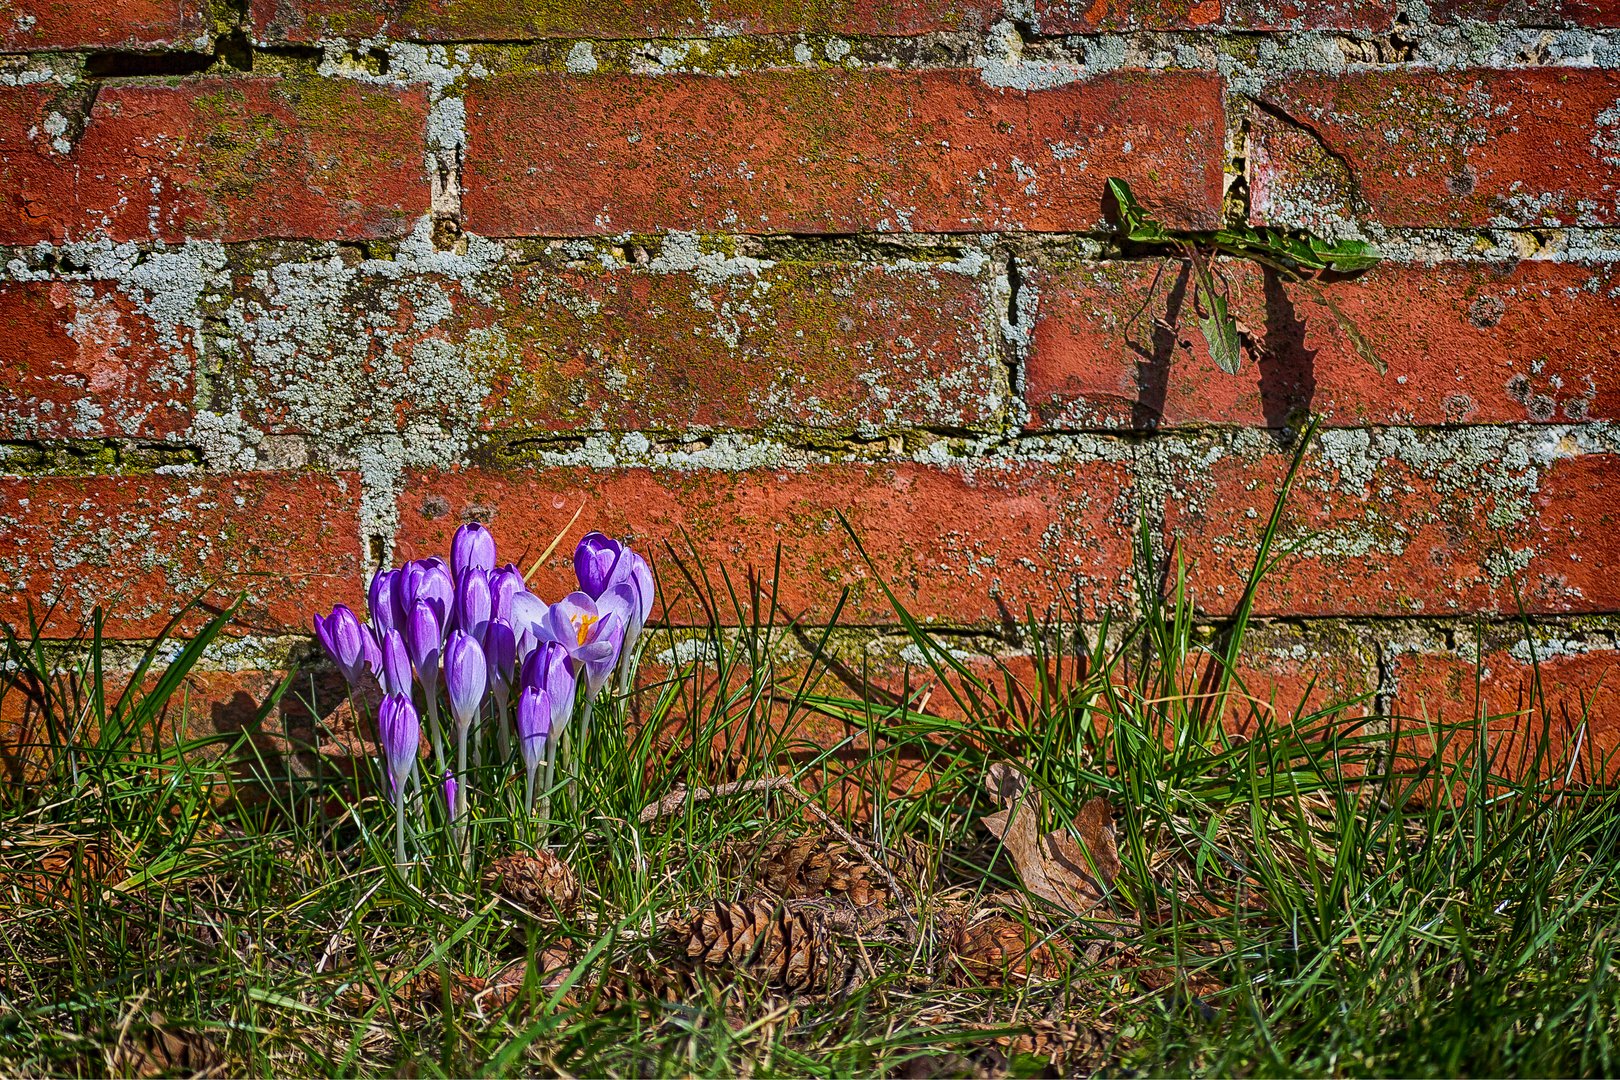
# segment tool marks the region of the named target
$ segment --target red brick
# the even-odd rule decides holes
[[[49,610],[48,632],[69,637],[97,604],[108,608],[107,634],[116,638],[154,635],[185,601],[206,591],[209,606],[246,592],[238,627],[260,633],[307,632],[312,611],[362,600],[358,513],[359,482],[353,474],[270,473],[233,476],[181,475],[0,478],[0,533],[8,538],[0,557],[0,618],[26,626],[30,601],[40,615]]]
[[[834,0],[830,3],[786,3],[781,0],[659,0],[650,4],[622,0],[569,0],[541,5],[484,3],[468,0],[250,0],[254,33],[259,40],[308,42],[333,37],[361,38],[380,35],[426,41],[522,41],[550,38],[620,38],[730,36],[738,34],[820,34],[901,35],[985,29],[1000,17],[1000,0]]]
[[[1256,347],[1235,377],[1217,369],[1194,322],[1179,263],[1153,261],[1097,264],[1025,275],[1039,300],[1026,381],[1033,428],[1118,428],[1215,423],[1278,427],[1308,410],[1335,426],[1559,421],[1620,418],[1620,329],[1612,315],[1620,278],[1615,268],[1528,261],[1507,268],[1452,265],[1424,268],[1386,265],[1321,287],[1369,340],[1390,370],[1382,376],[1354,352],[1332,316],[1303,285],[1289,284],[1249,262],[1222,263],[1234,311],[1249,329]],[[1180,333],[1172,335],[1152,324],[1174,309]]]
[[[488,235],[586,235],[669,230],[835,233],[869,230],[972,231],[992,229],[1081,230],[1101,221],[1104,184],[1109,177],[1127,178],[1144,201],[1173,226],[1214,227],[1221,202],[1224,128],[1220,82],[1202,73],[1123,73],[1034,92],[991,88],[975,70],[858,72],[766,71],[745,76],[509,75],[475,83],[467,89],[468,135],[464,206],[469,230]]]
[[[1526,26],[1556,26],[1569,24],[1596,27],[1620,26],[1620,4],[1613,0],[1438,0],[1430,6],[1431,18],[1438,22],[1454,22],[1464,19],[1511,23]]]
[[[0,434],[18,439],[131,436],[154,439],[182,431],[189,425],[194,353],[188,340],[177,337],[163,344],[164,330],[109,283],[53,281],[0,285],[0,323],[8,328],[0,343],[0,365],[8,374],[0,389]]]
[[[1524,71],[1402,72],[1383,70],[1304,77],[1269,86],[1260,98],[1270,111],[1255,113],[1250,146],[1253,221],[1272,225],[1310,224],[1314,216],[1353,213],[1396,227],[1559,225],[1613,225],[1620,221],[1620,125],[1609,118],[1620,95],[1620,73],[1596,70],[1544,68]],[[1294,118],[1293,126],[1276,118],[1279,113]]]
[[[1412,764],[1432,755],[1436,734],[1442,739],[1446,761],[1468,760],[1477,750],[1477,725],[1481,720],[1487,735],[1486,754],[1496,774],[1517,777],[1535,770],[1539,775],[1588,782],[1616,779],[1620,744],[1620,653],[1611,647],[1562,654],[1543,646],[1535,664],[1529,663],[1530,654],[1522,644],[1512,649],[1487,646],[1482,653],[1395,651],[1388,665],[1396,688],[1393,708],[1403,735],[1402,757]]]
[[[671,619],[686,624],[706,621],[663,546],[689,553],[687,538],[716,584],[723,569],[740,591],[754,578],[769,586],[779,544],[783,568],[777,598],[784,618],[827,619],[845,587],[851,590],[841,623],[894,623],[895,616],[836,516],[845,513],[882,575],[904,604],[920,618],[954,624],[995,623],[1005,614],[1021,620],[1028,604],[1041,613],[1066,595],[1087,610],[1122,602],[1130,541],[1129,475],[1123,466],[1106,463],[1014,466],[977,462],[970,468],[940,468],[911,464],[813,466],[793,471],[687,472],[622,469],[590,472],[561,468],[505,473],[408,474],[400,502],[399,548],[405,558],[444,551],[455,528],[469,517],[488,522],[505,556],[527,567],[584,504],[571,540],[589,528],[627,537],[658,561]],[[572,546],[565,542],[534,582],[543,595],[554,597],[572,584],[568,569]]]
[[[1233,28],[1252,31],[1314,29],[1384,29],[1393,24],[1393,3],[1386,0],[1294,0],[1280,4],[1255,0],[1175,0],[1167,3],[1135,0],[1036,0],[1034,26],[1044,34],[1083,34],[1103,32],[1162,31]]]
[[[144,49],[179,47],[210,51],[212,47],[211,27],[204,0],[119,0],[115,3],[71,3],[66,0],[0,0],[0,52],[20,52],[89,49]]]
[[[1518,611],[1509,567],[1527,612],[1600,612],[1620,609],[1620,454],[1582,450],[1581,436],[1550,433],[1527,449],[1483,431],[1330,436],[1308,457],[1283,518],[1275,553],[1284,557],[1257,589],[1256,612],[1275,615],[1405,615]],[[1284,454],[1226,453],[1176,460],[1166,520],[1190,566],[1191,587],[1201,608],[1222,613],[1235,608],[1287,464]]]
[[[101,88],[80,137],[74,139],[74,108],[48,89],[0,89],[0,190],[8,193],[0,219],[0,245],[106,237],[116,240],[149,239],[373,238],[403,235],[428,208],[429,186],[422,160],[427,98],[421,90],[378,90],[345,80],[201,79],[176,86],[122,85]]]
[[[894,270],[875,265],[781,263],[733,273],[661,270],[655,267],[520,267],[501,285],[469,292],[460,282],[434,275],[357,275],[334,306],[342,315],[316,338],[287,339],[304,331],[302,293],[287,301],[260,274],[239,280],[251,332],[244,337],[255,423],[275,431],[307,430],[310,422],[285,403],[307,404],[311,384],[327,379],[335,366],[372,372],[377,392],[356,403],[381,424],[398,423],[394,402],[404,399],[411,417],[447,408],[428,399],[412,371],[424,354],[435,362],[446,347],[468,358],[488,392],[480,422],[484,427],[558,431],[805,429],[846,433],[922,426],[984,429],[997,424],[1009,392],[985,280],[945,270]]]

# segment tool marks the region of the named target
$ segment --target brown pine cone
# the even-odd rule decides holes
[[[556,913],[567,914],[573,910],[579,898],[579,884],[570,867],[548,851],[541,849],[531,853],[515,853],[498,859],[485,870],[484,879],[486,885],[535,915],[544,918]]]
[[[728,852],[731,869],[753,879],[761,888],[785,899],[807,899],[829,896],[846,899],[858,908],[893,900],[886,878],[846,842],[824,833],[754,842],[733,843]],[[926,875],[925,862],[918,857],[922,847],[903,837],[904,850],[891,850],[886,861],[896,878],[918,884]]]
[[[222,1076],[225,1071],[225,1061],[222,1049],[212,1039],[196,1031],[168,1028],[162,1013],[150,1016],[150,1029],[139,1035],[131,1034],[121,1039],[112,1064],[117,1074],[141,1078],[174,1075],[197,1076]]]
[[[1001,986],[1005,981],[1045,981],[1061,976],[1073,954],[1061,941],[1045,938],[1035,929],[1005,915],[992,915],[976,922],[964,921],[956,925],[951,935],[950,949],[962,972],[975,981]]]
[[[756,898],[737,902],[714,901],[691,917],[673,922],[669,928],[689,959],[711,968],[731,968],[771,985],[793,990],[810,990],[823,982],[828,968],[828,945],[826,929],[812,912],[789,910],[770,900]]]

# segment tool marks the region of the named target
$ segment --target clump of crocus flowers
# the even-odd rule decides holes
[[[636,644],[653,608],[655,585],[648,563],[627,546],[594,531],[580,541],[573,559],[580,589],[549,605],[531,591],[515,565],[498,567],[494,537],[482,524],[470,523],[455,532],[448,561],[434,556],[377,572],[368,589],[369,625],[344,604],[314,619],[315,633],[359,700],[366,697],[373,679],[382,695],[376,718],[379,748],[396,814],[396,859],[405,862],[405,795],[417,776],[424,718],[432,762],[429,776],[438,780],[452,821],[462,822],[472,793],[468,759],[504,764],[521,759],[525,776],[524,806],[532,813],[537,786],[546,801],[554,783],[558,745],[578,712],[584,715],[582,735],[587,734],[596,700],[611,682],[623,693],[632,675]],[[541,818],[550,813],[543,800]]]

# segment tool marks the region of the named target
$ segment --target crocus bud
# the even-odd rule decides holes
[[[397,801],[401,796],[402,790],[416,764],[420,740],[420,723],[414,706],[409,698],[399,695],[390,695],[380,704],[378,720],[380,748],[386,762],[393,798]]]
[[[622,545],[599,532],[591,532],[580,540],[574,556],[574,564],[581,591],[594,600],[600,597],[612,583],[614,571],[624,550]]]
[[[504,706],[506,689],[513,683],[516,660],[516,639],[511,627],[501,620],[492,620],[487,627],[485,639],[485,652],[490,674],[490,686]]]
[[[412,664],[403,634],[397,629],[389,629],[383,636],[381,647],[381,680],[387,694],[410,697],[412,692]]]
[[[456,592],[456,622],[459,627],[479,642],[483,641],[492,612],[492,598],[487,573],[478,567],[465,570],[458,580]]]
[[[373,577],[368,593],[368,603],[371,625],[379,637],[398,625],[400,608],[395,597],[399,572],[395,570],[379,570]]]
[[[509,564],[490,574],[488,579],[491,593],[491,618],[511,621],[513,599],[516,595],[527,591],[522,575],[515,566]]]
[[[560,733],[566,726],[571,718],[574,702],[576,679],[566,648],[558,642],[547,641],[540,644],[525,662],[522,674],[522,687],[545,690],[551,709],[550,730]]]
[[[434,697],[438,685],[441,642],[440,626],[432,608],[426,601],[417,601],[412,609],[408,623],[407,644],[417,675],[429,697]]]
[[[366,643],[369,636],[351,609],[339,603],[325,619],[318,615],[313,618],[315,633],[332,660],[343,673],[351,688],[357,685],[365,669],[367,657]]]
[[[434,557],[407,564],[400,572],[406,577],[406,613],[419,603],[427,603],[434,615],[441,633],[441,644],[450,627],[450,617],[454,596],[454,585],[448,568],[441,558]]]
[[[481,524],[473,522],[459,528],[453,538],[451,549],[451,569],[455,580],[459,582],[468,570],[479,569],[487,573],[494,570],[496,555],[496,546],[492,534]]]
[[[539,687],[526,686],[519,698],[516,713],[516,724],[519,740],[519,747],[527,769],[532,773],[544,759],[547,739],[552,729],[553,706],[546,692]]]
[[[443,775],[443,792],[447,807],[453,815],[454,812],[456,796],[458,785],[455,777],[452,771],[446,770]]]
[[[444,655],[444,680],[452,714],[458,728],[465,729],[477,718],[487,687],[488,665],[484,652],[476,640],[464,631],[458,630],[451,633]]]

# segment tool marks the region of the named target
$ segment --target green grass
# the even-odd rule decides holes
[[[1512,776],[1493,756],[1488,715],[1427,722],[1381,716],[1373,699],[1323,703],[1255,725],[1262,690],[1235,678],[1250,610],[1215,628],[1195,618],[1178,567],[1155,567],[1142,539],[1142,616],[1129,624],[1029,626],[1035,683],[975,672],[896,604],[897,616],[926,660],[899,691],[850,691],[822,663],[778,665],[791,634],[771,618],[774,600],[686,562],[665,566],[666,587],[684,575],[717,624],[697,644],[660,630],[647,651],[698,655],[598,718],[574,792],[557,791],[552,842],[584,887],[577,912],[533,920],[480,885],[481,868],[532,836],[517,783],[475,803],[469,867],[434,827],[417,837],[422,859],[399,871],[392,864],[391,818],[368,760],[312,778],[258,752],[251,732],[188,741],[183,679],[230,611],[184,648],[160,641],[141,669],[145,687],[109,703],[97,634],[65,650],[23,634],[6,643],[7,694],[33,694],[42,720],[33,776],[0,789],[0,1073],[14,1076],[222,1070],[230,1074],[921,1075],[1022,1074],[1613,1074],[1619,1067],[1620,816],[1612,789],[1561,790],[1562,763],[1549,752]],[[932,880],[890,902],[891,922],[862,936],[834,935],[836,982],[791,994],[724,967],[689,972],[662,929],[668,919],[755,888],[726,845],[821,830],[823,820],[781,793],[729,794],[641,825],[640,810],[673,792],[781,775],[810,791],[865,790],[867,814],[843,819],[868,855],[925,851]],[[1100,908],[1083,918],[1020,899],[1017,873],[978,820],[992,809],[980,784],[990,762],[1017,760],[1038,781],[1057,828],[1093,796],[1113,804],[1121,867]],[[986,985],[951,956],[952,927],[967,912],[1000,909],[1067,956],[1053,978]],[[456,977],[489,977],[549,948],[568,959],[549,982],[536,969],[502,1008],[451,993]],[[830,748],[793,735],[809,719],[849,733]],[[929,774],[926,789],[890,790],[900,768]],[[1066,1053],[1029,1041],[1031,1031],[1068,1033]],[[1277,555],[1267,542],[1254,581]]]

